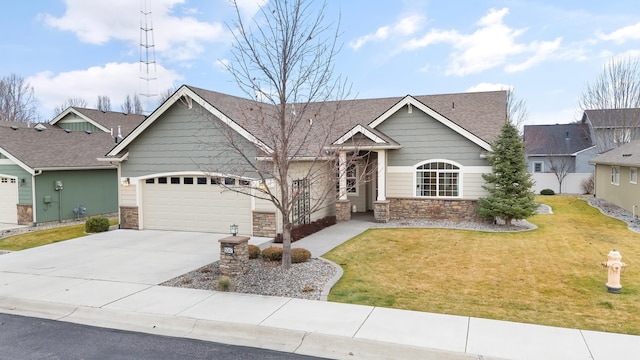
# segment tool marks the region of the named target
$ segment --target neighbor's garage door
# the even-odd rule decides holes
[[[181,176],[179,177],[160,177],[146,180],[143,185],[143,228],[148,229],[194,231],[207,232],[228,233],[230,224],[238,224],[240,234],[250,234],[252,229],[251,224],[251,197],[225,189],[221,182],[225,183],[229,186],[242,186],[241,181],[233,178],[200,177]]]
[[[0,223],[6,223],[17,224],[17,214],[18,192],[18,187],[17,180],[13,178],[4,177],[0,175]]]

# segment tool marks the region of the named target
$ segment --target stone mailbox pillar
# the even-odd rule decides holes
[[[219,266],[221,274],[231,277],[247,273],[249,268],[248,267],[249,258],[248,249],[248,240],[251,238],[244,236],[231,236],[219,240],[220,246],[220,261]]]

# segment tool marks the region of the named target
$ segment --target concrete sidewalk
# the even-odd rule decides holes
[[[337,359],[592,359],[600,360],[636,358],[640,352],[640,337],[437,314],[327,302],[157,286],[162,282],[219,259],[218,239],[227,235],[181,232],[117,230],[0,256],[0,312],[39,317],[90,325],[264,348]],[[350,222],[335,225],[295,243],[308,249],[316,257],[369,227],[366,220],[356,219]],[[259,245],[269,239],[252,238],[250,242]]]

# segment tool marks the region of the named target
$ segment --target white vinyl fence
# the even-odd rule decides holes
[[[562,186],[562,191],[559,191],[559,184],[556,175],[552,173],[533,173],[532,175],[534,182],[533,190],[538,195],[542,189],[552,189],[555,193],[570,194],[583,194],[582,181],[590,177],[593,173],[570,173],[564,178]]]

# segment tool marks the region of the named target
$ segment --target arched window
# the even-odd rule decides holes
[[[436,161],[423,164],[416,167],[416,196],[421,197],[459,197],[460,191],[460,168],[457,166],[448,162],[440,161]]]

